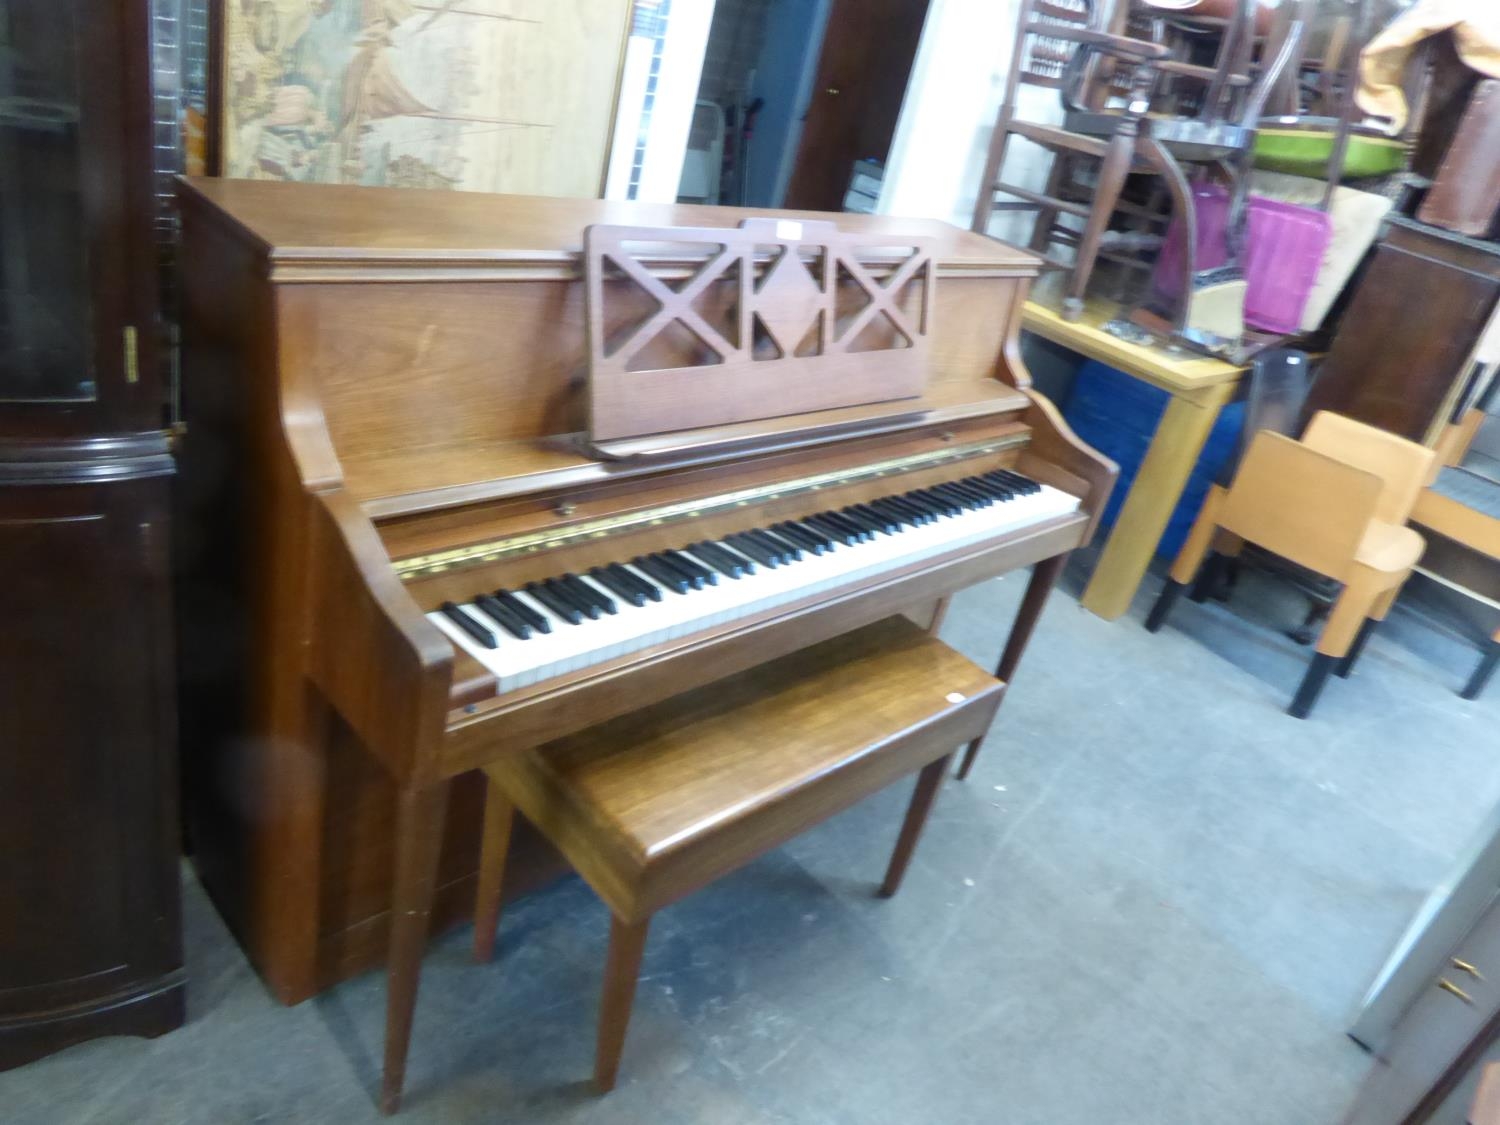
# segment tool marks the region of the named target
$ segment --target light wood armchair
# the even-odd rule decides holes
[[[1300,442],[1266,430],[1256,434],[1231,486],[1213,488],[1170,572],[1169,579],[1147,620],[1148,631],[1158,631],[1185,588],[1197,575],[1211,547],[1220,555],[1235,556],[1246,541],[1343,585],[1316,644],[1316,654],[1288,710],[1295,718],[1307,717],[1332,671],[1346,677],[1376,624],[1383,620],[1423,551],[1424,539],[1405,524],[1432,467],[1432,450],[1327,411],[1314,416]]]

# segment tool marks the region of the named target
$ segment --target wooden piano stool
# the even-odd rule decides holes
[[[513,814],[517,809],[559,848],[610,909],[613,923],[600,1014],[594,1082],[601,1093],[614,1086],[650,919],[659,910],[913,771],[922,771],[879,893],[888,897],[897,891],[955,746],[980,736],[991,722],[1004,688],[999,681],[904,618],[892,618],[533,750],[500,759],[486,768],[489,784],[474,940],[476,959],[490,959],[500,912],[500,893]]]

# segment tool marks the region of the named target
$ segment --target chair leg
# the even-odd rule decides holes
[[[1200,605],[1207,600],[1224,571],[1227,561],[1217,552],[1210,552],[1202,565],[1188,593],[1189,600]]]
[[[1082,315],[1084,294],[1095,265],[1100,247],[1133,162],[1139,126],[1139,122],[1126,116],[1121,121],[1107,148],[1098,176],[1088,219],[1080,238],[1077,254],[1070,275],[1062,309],[1063,320],[1075,321]]]
[[[1316,702],[1327,680],[1337,663],[1337,658],[1317,652],[1308,668],[1287,713],[1298,719],[1305,719]]]
[[[1301,719],[1307,717],[1318,698],[1330,674],[1352,652],[1359,632],[1389,591],[1385,576],[1367,571],[1357,564],[1332,608],[1318,641],[1314,657],[1288,710],[1289,715]]]
[[[1500,632],[1488,642],[1484,654],[1467,684],[1460,694],[1462,699],[1473,700],[1478,698],[1500,664]]]
[[[638,923],[628,923],[612,916],[610,944],[604,979],[597,1040],[594,1082],[597,1093],[607,1093],[615,1087],[622,1050],[636,992],[640,966],[650,922],[650,916]]]
[[[448,785],[444,783],[399,794],[394,884],[391,905],[386,1032],[380,1111],[389,1116],[400,1107],[422,958],[425,951],[448,798]]]
[[[484,812],[480,862],[474,920],[473,955],[476,962],[485,963],[492,959],[501,914],[503,885],[515,809],[500,787],[492,780],[487,780],[486,803]]]
[[[879,892],[881,897],[891,898],[899,889],[953,755],[950,754],[927,765],[919,773],[912,798],[907,810],[899,836]]]
[[[1148,632],[1155,633],[1161,629],[1172,609],[1181,596],[1185,588],[1184,584],[1169,577],[1165,583],[1145,622],[1145,627]]]
[[[1335,670],[1335,676],[1344,679],[1348,678],[1370,637],[1379,624],[1379,619],[1372,617],[1367,619],[1362,625],[1347,653],[1339,661]]]

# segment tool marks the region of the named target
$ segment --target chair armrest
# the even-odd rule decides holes
[[[1165,45],[1085,28],[1074,28],[1050,24],[1034,24],[1028,30],[1037,35],[1079,43],[1105,53],[1128,59],[1147,62],[1165,59],[1172,54],[1171,48]]]

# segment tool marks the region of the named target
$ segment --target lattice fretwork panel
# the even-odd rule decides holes
[[[919,396],[926,381],[935,278],[932,254],[920,238],[858,237],[841,232],[833,223],[749,218],[737,228],[662,228],[591,226],[585,235],[590,369],[591,437],[599,441],[722,425]]]

